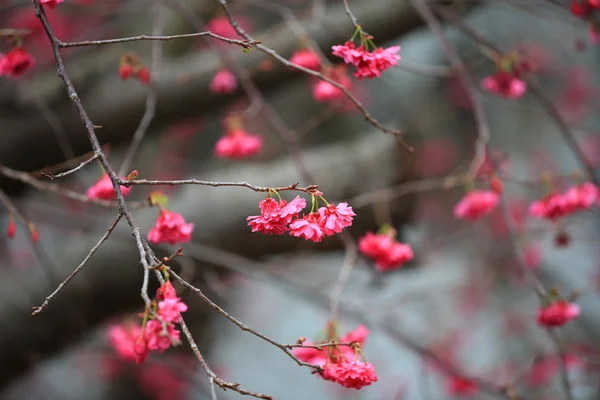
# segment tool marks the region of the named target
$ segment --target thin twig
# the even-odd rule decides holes
[[[215,383],[224,390],[230,389],[240,394],[266,400],[274,400],[274,397],[262,393],[252,392],[242,388],[240,384],[227,382],[218,377],[211,369],[208,365],[201,353],[182,316],[179,322],[183,332],[187,339],[194,354],[200,363],[205,372],[209,378],[209,384],[210,382],[212,400],[216,400],[216,395],[214,387]]]
[[[360,26],[357,19],[353,13],[352,13],[348,0],[343,0],[343,1],[345,12],[349,17],[354,27],[359,28]]]
[[[59,178],[63,177],[78,171],[80,170],[84,167],[96,160],[98,158],[97,155],[93,155],[92,157],[82,162],[77,166],[64,172],[54,175],[56,174],[48,173],[41,173],[41,176],[42,175],[49,178],[53,180]]]
[[[87,195],[64,188],[55,184],[41,181],[35,178],[28,173],[14,170],[0,164],[0,174],[12,179],[20,181],[42,191],[48,191],[73,200],[84,203],[93,204],[108,208],[118,208],[119,206],[118,202],[99,199],[90,199]],[[142,202],[130,202],[129,205],[133,208],[148,207],[150,202],[144,201]]]
[[[168,274],[173,277],[181,284],[186,287],[208,304],[208,305],[237,326],[243,331],[248,332],[257,337],[279,348],[287,355],[291,358],[300,366],[304,366],[312,368],[318,371],[323,369],[318,365],[307,363],[295,357],[291,351],[287,348],[285,344],[282,344],[247,326],[220,307],[205,295],[203,294],[201,290],[184,280],[174,272],[171,269]]]
[[[87,255],[84,259],[66,279],[62,282],[59,285],[50,295],[46,297],[44,301],[41,305],[37,307],[33,307],[32,316],[36,315],[40,313],[48,307],[49,303],[60,291],[63,287],[81,271],[85,265],[108,238],[115,228],[122,217],[120,212],[116,218],[95,246],[91,248],[91,249]]]
[[[344,288],[347,283],[351,273],[356,264],[357,258],[357,246],[355,241],[350,237],[349,241],[347,237],[343,240],[346,251],[343,263],[338,274],[338,276],[330,292],[330,305],[331,319],[336,320],[338,319],[340,299]]]
[[[477,135],[475,155],[469,168],[469,174],[473,179],[478,172],[486,157],[487,149],[490,138],[490,130],[485,113],[483,105],[477,90],[477,85],[469,73],[465,65],[450,42],[445,37],[442,26],[429,7],[425,0],[410,0],[413,6],[427,24],[430,30],[437,40],[441,48],[446,55],[452,67],[457,73],[471,101],[475,121],[477,128]]]
[[[119,179],[119,183],[123,186],[140,185],[165,185],[169,186],[186,185],[196,185],[216,187],[245,187],[256,192],[285,191],[298,191],[311,194],[318,189],[318,185],[310,185],[306,187],[298,187],[299,182],[287,186],[279,187],[266,187],[253,185],[247,182],[226,182],[204,181],[195,179],[177,180],[125,180]]]
[[[233,39],[221,36],[208,31],[202,32],[166,36],[154,35],[142,35],[131,37],[111,39],[101,40],[95,40],[75,42],[65,42],[59,41],[59,47],[62,48],[77,47],[101,45],[139,41],[170,41],[170,40],[208,36],[225,42],[231,44],[240,46],[246,49],[249,49],[261,42],[253,40],[241,40]]]
[[[118,171],[117,175],[122,176],[129,170],[138,151],[149,127],[156,114],[157,96],[157,84],[159,77],[163,50],[162,41],[157,41],[152,43],[151,68],[150,66],[151,78],[146,99],[145,110],[142,118],[125,153],[124,159]],[[159,8],[153,28],[153,35],[158,36],[162,33],[164,25],[164,9],[161,4],[157,3],[154,5]]]

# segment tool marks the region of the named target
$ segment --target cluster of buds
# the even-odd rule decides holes
[[[529,63],[523,60],[518,52],[513,52],[497,57],[496,64],[496,72],[492,75],[487,77],[482,80],[481,84],[484,89],[498,96],[510,99],[517,99],[523,96],[527,89],[527,83],[521,78],[527,73],[531,71],[531,67]]]
[[[600,42],[598,19],[598,11],[600,11],[600,0],[571,0],[570,10],[572,14],[588,22],[589,24],[589,33],[592,43],[597,44]]]
[[[126,53],[121,58],[119,69],[119,75],[123,80],[127,80],[132,76],[136,78],[143,84],[148,84],[150,81],[150,72],[148,68],[144,65],[142,63],[138,56],[132,53]]]

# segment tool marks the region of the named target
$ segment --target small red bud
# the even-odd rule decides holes
[[[148,350],[144,339],[140,337],[136,342],[134,346],[134,352],[137,356],[136,361],[137,364],[140,364],[144,362],[148,355]]]
[[[150,73],[147,67],[142,67],[137,73],[136,75],[140,82],[144,84],[148,84],[150,80]]]
[[[14,238],[16,231],[16,224],[14,220],[14,218],[11,213],[9,220],[7,232],[7,236],[11,239]]]
[[[133,69],[132,65],[128,63],[122,63],[119,68],[119,76],[120,76],[122,80],[126,80],[132,75]]]
[[[133,170],[127,177],[127,180],[135,180],[138,176],[139,175],[137,170]]]
[[[565,232],[558,232],[554,238],[554,242],[556,247],[567,247],[569,244],[571,239],[569,234]]]
[[[492,175],[490,182],[490,186],[491,190],[499,194],[503,192],[503,185],[499,178],[498,177],[494,175],[493,177]]]

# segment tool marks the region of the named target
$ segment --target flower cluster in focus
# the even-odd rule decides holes
[[[258,204],[262,214],[248,217],[248,225],[252,227],[252,232],[260,232],[264,234],[280,235],[289,231],[290,235],[318,242],[324,237],[339,233],[345,228],[352,225],[352,219],[356,215],[347,203],[340,203],[336,205],[327,203],[321,195],[320,199],[327,205],[317,209],[318,199],[313,195],[313,204],[311,212],[299,217],[299,213],[306,207],[306,201],[298,196],[288,203],[287,201],[282,199],[276,200],[272,198],[270,192],[268,197]]]
[[[344,387],[358,390],[377,381],[377,376],[373,365],[365,361],[362,355],[362,348],[369,333],[367,328],[361,325],[354,330],[341,337],[337,337],[335,323],[331,322],[328,325],[328,340],[321,343],[333,344],[317,348],[308,346],[318,346],[320,344],[302,340],[302,347],[298,347],[293,350],[293,354],[300,360],[312,364],[317,365],[322,368],[321,377],[326,380],[334,382]]]
[[[363,31],[359,26],[352,39],[341,45],[335,45],[332,47],[333,55],[343,58],[344,62],[355,66],[356,70],[354,74],[357,79],[367,78],[371,79],[380,77],[382,72],[392,67],[397,65],[401,57],[398,53],[400,50],[400,46],[393,46],[385,49],[381,47],[376,47],[372,41],[372,37]],[[360,39],[360,44],[357,48],[353,39],[358,35]],[[370,46],[373,50],[369,51]]]

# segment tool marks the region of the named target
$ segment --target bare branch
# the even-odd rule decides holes
[[[92,257],[101,246],[108,238],[115,228],[122,217],[122,213],[119,213],[115,220],[109,227],[105,233],[94,247],[91,248],[91,249],[85,258],[65,280],[59,284],[55,291],[45,298],[44,302],[39,306],[33,308],[32,316],[36,315],[40,313],[47,308],[50,301],[61,291],[63,287],[81,271],[85,265]]]

